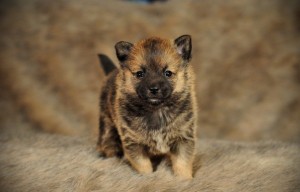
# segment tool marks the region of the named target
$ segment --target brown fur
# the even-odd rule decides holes
[[[116,49],[117,55],[120,61],[121,68],[114,71],[108,79],[101,93],[101,102],[98,149],[101,154],[107,157],[120,156],[124,153],[125,157],[138,172],[143,173],[151,173],[153,169],[151,161],[151,157],[164,155],[170,158],[172,162],[174,173],[184,178],[191,178],[194,155],[196,116],[196,102],[193,84],[193,75],[192,68],[188,63],[191,57],[191,37],[187,35],[178,38],[174,41],[154,37],[139,41],[135,45],[125,42],[120,42],[116,44]],[[140,78],[135,76],[140,71],[144,71],[146,77]],[[153,98],[158,98],[161,103],[157,104],[148,100]],[[166,71],[171,73],[170,77],[165,75]],[[157,88],[157,92],[152,90],[153,85]]]
[[[234,0],[224,1],[220,0],[188,1],[172,0],[163,4],[143,5],[115,0],[111,2],[101,1],[94,1],[84,4],[77,0],[71,1],[8,0],[2,2],[1,11],[0,61],[0,78],[1,94],[7,94],[8,99],[1,99],[2,103],[12,102],[11,108],[26,119],[36,130],[67,135],[90,135],[92,139],[97,139],[99,110],[95,103],[99,103],[99,90],[105,77],[99,66],[97,52],[107,53],[115,62],[113,45],[117,39],[130,39],[134,41],[153,35],[173,38],[186,32],[193,36],[193,60],[194,70],[197,75],[195,80],[197,99],[200,112],[198,115],[199,137],[220,139],[252,141],[274,139],[288,142],[300,140],[300,86],[299,21],[299,0],[276,0],[272,1],[248,0],[242,1]],[[12,122],[14,127],[14,114],[7,113],[10,109],[2,107],[1,118]]]

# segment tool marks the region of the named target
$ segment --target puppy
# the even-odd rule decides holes
[[[189,62],[191,59],[192,44],[190,35],[184,35],[172,40],[164,39],[156,37],[147,38],[134,44],[122,41],[115,45],[116,54],[120,64],[120,68],[110,68],[111,71],[101,93],[100,110],[98,150],[102,155],[107,157],[120,156],[124,155],[134,169],[143,174],[151,173],[153,169],[150,158],[163,155],[169,157],[171,161],[174,174],[187,179],[192,178],[192,170],[195,150],[196,102],[195,96],[193,70]]]

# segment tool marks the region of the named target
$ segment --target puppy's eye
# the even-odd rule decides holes
[[[164,75],[167,77],[171,77],[173,74],[171,71],[167,70],[164,72]]]
[[[138,78],[143,78],[145,73],[143,71],[139,71],[135,73],[135,76]]]

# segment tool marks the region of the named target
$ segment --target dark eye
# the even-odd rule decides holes
[[[173,73],[171,71],[167,70],[164,72],[164,73],[166,77],[171,77]]]
[[[144,76],[144,72],[142,71],[137,71],[139,72],[135,72],[137,73],[135,74],[137,78],[143,78]]]

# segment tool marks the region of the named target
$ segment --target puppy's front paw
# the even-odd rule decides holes
[[[151,165],[149,167],[149,164],[148,164],[143,167],[139,167],[139,169],[137,171],[142,174],[149,174],[153,172],[153,169]]]
[[[173,156],[172,161],[172,165],[174,173],[178,177],[186,180],[187,179],[189,180],[193,178],[192,173],[193,175],[192,163],[192,159],[188,160],[184,158],[181,158],[177,156]]]
[[[175,174],[177,177],[183,180],[189,180],[193,179],[192,173],[189,171],[185,171],[187,172],[175,173]]]
[[[123,156],[123,152],[120,148],[116,147],[107,148],[103,149],[103,147],[97,146],[97,150],[99,154],[99,157],[105,158],[116,157],[121,158]]]
[[[130,162],[130,163],[135,170],[137,170],[138,173],[143,174],[148,174],[153,172],[153,169],[150,159],[146,158],[141,158],[139,159],[133,159],[135,160],[131,159]]]

